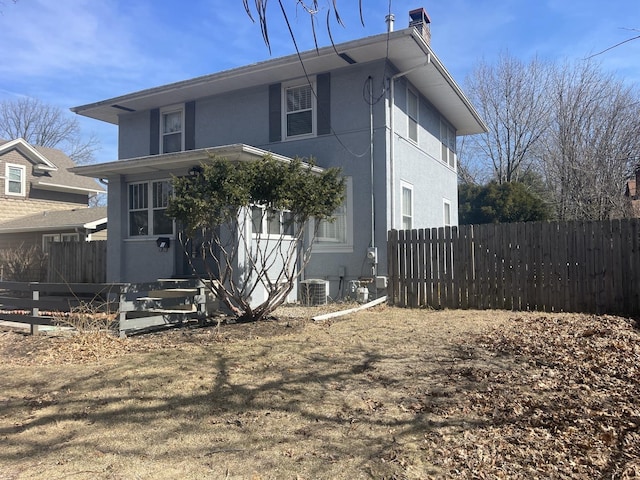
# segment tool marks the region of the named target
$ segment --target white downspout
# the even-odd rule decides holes
[[[414,67],[403,72],[398,73],[390,77],[390,83],[389,128],[390,132],[389,153],[389,178],[390,184],[389,188],[390,196],[390,209],[391,213],[390,218],[390,225],[391,229],[396,229],[395,212],[395,178],[394,165],[395,141],[394,117],[395,95],[395,81],[400,78],[420,68],[423,68],[431,63],[431,56],[429,52],[427,55],[427,60],[424,64]]]

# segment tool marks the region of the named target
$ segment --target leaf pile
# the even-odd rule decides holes
[[[521,317],[513,319],[511,326],[482,336],[466,347],[470,359],[461,361],[447,372],[454,382],[473,384],[462,396],[463,400],[440,407],[438,414],[444,418],[461,417],[468,419],[462,430],[441,427],[426,434],[430,461],[460,478],[615,478],[640,478],[640,337],[630,321],[619,317],[577,315],[545,315],[537,318]],[[496,366],[478,368],[472,357],[478,349],[490,351]],[[501,359],[515,359],[517,367],[509,369],[500,368]]]

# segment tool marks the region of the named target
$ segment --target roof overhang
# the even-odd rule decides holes
[[[93,189],[63,185],[40,181],[32,182],[32,186],[41,190],[55,191],[60,192],[70,193],[85,194],[95,194],[106,193],[106,190],[98,188]]]
[[[164,105],[176,104],[246,88],[275,83],[304,76],[305,72],[310,75],[326,72],[354,64],[361,64],[387,58],[400,72],[411,71],[406,76],[419,92],[437,108],[454,127],[459,135],[482,133],[488,131],[485,123],[449,73],[419,32],[414,28],[408,28],[319,49],[279,58],[141,91],[102,101],[72,108],[75,113],[117,125],[119,121],[119,115],[139,111],[144,111]],[[304,64],[304,71],[300,63],[300,58]]]
[[[54,171],[58,170],[57,166],[55,165],[45,157],[37,150],[22,138],[18,138],[0,145],[0,154],[2,154],[13,149],[16,149],[29,159],[34,164],[34,168],[44,171]]]
[[[177,174],[190,168],[211,161],[216,158],[224,158],[230,161],[255,161],[268,156],[285,163],[290,163],[293,159],[289,157],[272,153],[259,148],[243,144],[228,145],[166,154],[141,157],[90,165],[78,166],[70,169],[73,173],[84,176],[96,178],[107,178],[112,176],[121,175],[147,174],[160,172]],[[323,169],[314,165],[311,169],[313,173],[321,173]]]
[[[59,218],[56,214],[61,213],[66,214],[66,211],[48,211],[47,215],[37,214],[26,217],[30,224],[15,224],[21,220],[20,218],[8,221],[0,226],[0,234],[38,232],[59,231],[70,230],[82,230],[92,232],[103,229],[106,225],[108,220],[106,216],[92,219],[88,221],[67,219],[62,221],[51,221],[52,216],[55,219]]]

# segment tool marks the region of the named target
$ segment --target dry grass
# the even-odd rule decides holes
[[[381,307],[331,321],[313,324],[307,311],[294,309],[279,311],[281,320],[249,325],[224,325],[219,329],[184,329],[122,340],[103,336],[81,341],[76,337],[30,337],[11,332],[0,333],[0,479],[111,478],[348,479],[501,478],[631,478],[640,475],[640,385],[640,336],[624,318],[581,315],[462,311],[412,311]]]

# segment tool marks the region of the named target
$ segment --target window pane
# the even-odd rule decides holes
[[[129,228],[130,236],[143,236],[148,234],[148,210],[143,210],[141,211],[135,211],[129,213]]]
[[[416,94],[408,89],[408,102],[407,109],[408,107],[409,129],[409,138],[414,141],[417,141],[418,125],[418,98]]]
[[[409,118],[409,139],[413,140],[413,141],[417,142],[418,136],[418,126],[417,122],[413,119]]]
[[[173,234],[173,220],[165,214],[166,210],[164,209],[153,210],[153,231],[154,235],[167,234]]]
[[[168,134],[163,136],[163,153],[167,153],[178,152],[182,150],[182,133],[175,133],[173,134]]]
[[[317,237],[320,241],[327,242],[346,243],[347,227],[346,205],[343,204],[334,212],[332,220],[322,220],[319,225]]]
[[[172,112],[163,114],[163,133],[167,133],[182,132],[182,113],[183,112],[179,111]]]
[[[169,182],[165,181],[160,182],[153,182],[153,208],[166,208],[168,205],[170,186]]]
[[[299,135],[308,134],[312,133],[312,111],[303,111],[303,112],[288,114],[287,117],[287,136],[294,136]]]
[[[271,235],[280,235],[280,217],[279,213],[273,210],[269,210],[267,217],[267,223],[268,231],[267,233]]]
[[[14,193],[18,194],[22,193],[22,169],[20,168],[10,166],[8,169],[8,189],[9,193]]]
[[[402,200],[401,204],[402,216],[402,228],[405,230],[412,229],[412,191],[410,188],[402,186]]]
[[[304,85],[306,86],[295,87],[287,89],[287,112],[294,112],[302,110],[311,109],[312,107],[312,94],[310,85]]]
[[[295,232],[294,231],[294,220],[293,215],[289,212],[282,212],[282,233],[287,236],[293,236]]]
[[[451,207],[449,203],[444,203],[444,225],[447,226],[451,225]]]
[[[129,210],[135,210],[144,209],[148,207],[148,183],[143,183],[141,184],[129,184]]]
[[[412,216],[412,190],[403,186],[402,191],[402,214],[405,215]]]
[[[262,222],[263,209],[259,207],[254,206],[252,209],[252,230],[254,234],[259,234],[263,233]]]

